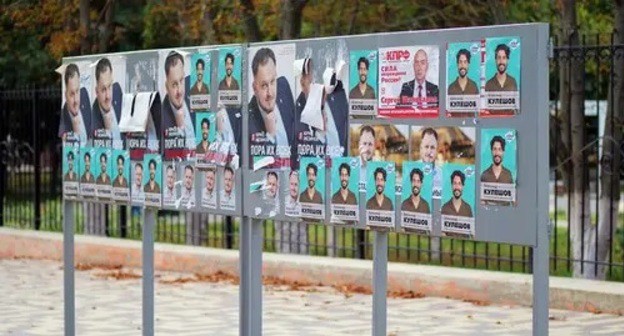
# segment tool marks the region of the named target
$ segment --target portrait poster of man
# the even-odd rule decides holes
[[[96,151],[96,160],[92,161],[95,165],[93,170],[96,177],[96,194],[99,200],[103,200],[106,201],[111,200],[112,184],[112,180],[111,176],[112,166],[110,160],[112,153],[112,149],[103,147],[95,147]]]
[[[284,178],[283,171],[272,169],[270,170],[266,170],[256,171],[251,177],[249,191],[249,199],[252,210],[252,216],[259,218],[273,218],[280,214],[280,196],[281,180]]]
[[[303,157],[300,162],[299,175],[300,180],[299,185],[299,201],[301,209],[301,216],[305,218],[316,219],[325,219],[325,161],[323,158],[307,157]]]
[[[187,210],[191,210],[195,208],[196,204],[196,195],[195,180],[196,170],[195,161],[181,161],[177,163],[177,181],[181,186],[181,192],[180,199],[179,208]]]
[[[91,139],[91,104],[90,89],[92,85],[93,78],[90,68],[90,62],[86,61],[81,61],[62,65],[56,71],[62,75],[62,105],[58,136],[63,138],[72,133],[80,142],[81,146],[88,146],[87,141]]]
[[[475,128],[471,127],[443,126],[439,127],[419,126],[411,126],[410,137],[410,160],[428,164],[432,169],[433,178],[432,197],[435,199],[441,199],[444,185],[442,177],[442,167],[447,163],[454,163],[475,165],[475,150],[476,134]]]
[[[406,46],[402,47],[379,48],[379,90],[378,107],[380,116],[391,118],[434,118],[439,116],[439,50],[438,46]]]
[[[220,189],[219,202],[219,207],[224,210],[233,211],[236,209],[236,187],[236,178],[234,170],[231,166],[226,166],[219,169],[221,180],[222,181]]]
[[[129,204],[131,200],[130,195],[130,186],[131,182],[130,175],[130,169],[131,165],[129,152],[126,150],[113,150],[111,160],[113,165],[111,169],[112,187],[112,199],[118,204]]]
[[[211,162],[210,157],[211,150],[210,149],[212,144],[214,148],[215,138],[215,130],[216,126],[215,117],[215,113],[209,112],[202,112],[200,113],[196,113],[195,124],[195,133],[196,137],[195,142],[195,156],[200,167],[204,167]]]
[[[121,117],[123,102],[123,89],[126,85],[126,62],[125,57],[119,56],[102,57],[92,64],[91,70],[93,74],[92,79],[91,95],[94,99],[91,109],[92,113],[93,147],[105,147],[117,149],[123,149],[124,147],[122,135],[119,128],[119,124]]]
[[[394,228],[395,222],[395,184],[396,180],[395,171],[395,162],[379,161],[368,162],[367,172],[366,204],[366,224],[372,227],[380,227],[390,229]]]
[[[215,124],[214,141],[209,148],[208,153],[204,156],[208,158],[202,161],[212,162],[219,166],[224,166],[228,165],[237,170],[240,165],[240,154],[241,146],[239,145],[242,138],[242,120],[241,107],[230,107],[220,106],[218,110],[214,115],[214,121],[211,125]]]
[[[162,195],[162,201],[163,209],[175,209],[179,206],[180,202],[180,196],[179,198],[180,190],[180,185],[177,170],[178,172],[178,166],[175,162],[171,161],[166,161],[163,165],[163,183],[164,185]]]
[[[447,116],[454,117],[475,117],[479,110],[480,96],[479,96],[481,64],[480,42],[465,42],[449,43],[447,46],[447,89],[446,108]]]
[[[199,174],[201,190],[201,195],[200,204],[201,208],[206,209],[216,209],[217,205],[217,195],[218,191],[217,186],[217,171],[216,166],[212,165],[200,169]]]
[[[285,215],[292,217],[300,217],[301,213],[301,207],[299,201],[299,196],[300,192],[299,187],[300,183],[299,174],[299,170],[292,170],[288,172],[288,180],[286,181],[288,184],[288,191],[285,195]]]
[[[242,68],[241,64],[242,58],[242,52],[240,47],[224,47],[219,49],[218,56],[218,78],[219,82],[218,87],[218,101],[225,106],[241,106],[242,73]]]
[[[404,230],[424,234],[430,234],[432,229],[432,219],[433,201],[432,197],[433,179],[433,171],[431,166],[423,162],[410,161],[404,163],[402,180],[401,215],[401,226]]]
[[[133,206],[143,206],[145,202],[145,195],[143,185],[143,176],[149,173],[149,170],[144,165],[142,160],[131,160],[131,189],[130,187],[131,195],[131,202]]]
[[[68,142],[66,139],[63,145],[62,170],[63,178],[63,196],[67,199],[76,199],[79,192],[79,154],[80,156],[78,141],[74,141]]]
[[[195,113],[190,107],[189,92],[190,94],[190,80],[191,58],[186,53],[176,50],[161,50],[159,53],[159,91],[162,98],[162,127],[164,146],[164,159],[169,160],[177,158],[184,158],[193,154],[196,145],[195,128]]]
[[[286,169],[290,168],[294,153],[295,108],[293,95],[294,89],[294,75],[292,69],[296,51],[295,44],[273,44],[275,45],[252,47],[248,49],[248,90],[250,99],[248,103],[249,154],[250,165],[254,170],[267,168]]]
[[[346,222],[354,222],[359,220],[359,199],[360,161],[358,157],[349,156],[336,158],[332,159],[331,176],[331,223],[343,224]]]
[[[349,81],[350,85],[349,92],[349,113],[352,115],[377,115],[377,79],[378,61],[377,50],[354,50],[350,51],[349,74]]]
[[[143,190],[145,197],[145,201],[144,205],[148,207],[155,207],[160,208],[162,196],[161,194],[162,178],[162,160],[160,155],[156,154],[147,154],[144,156],[143,165],[147,170],[143,173]]]
[[[496,37],[494,38],[488,38],[482,41],[482,51],[485,61],[485,80],[480,115],[483,117],[491,117],[512,116],[518,113],[520,109],[520,101],[521,43],[519,37]]]
[[[517,161],[517,148],[516,131],[513,129],[505,129],[501,128],[493,129],[487,129],[481,129],[481,138],[480,197],[482,204],[493,205],[514,205],[516,201]]]
[[[94,198],[96,195],[96,179],[95,170],[98,169],[97,164],[97,150],[92,147],[80,147],[80,161],[78,166],[80,170],[79,169],[80,179],[79,183],[80,189],[80,196],[86,198]]]
[[[475,232],[475,188],[476,186],[474,165],[469,165],[449,163],[444,165],[443,170],[443,181],[444,185],[443,190],[441,212],[441,220],[442,234],[446,236],[453,236],[469,238],[474,238]]]
[[[211,98],[210,100],[211,82],[211,51],[201,51],[196,53],[192,54],[190,62],[190,83],[191,85],[189,93],[190,97],[190,106],[191,112],[198,112],[210,110]]]

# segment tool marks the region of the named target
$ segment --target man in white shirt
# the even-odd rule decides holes
[[[184,188],[182,194],[182,208],[189,207],[193,207],[195,204],[194,180],[194,168],[190,165],[186,165],[184,171]]]
[[[94,129],[105,129],[109,134],[112,141],[113,148],[118,149],[123,149],[118,122],[121,111],[114,111],[113,104],[113,72],[111,62],[106,58],[102,58],[97,63],[95,72],[96,84],[96,100],[93,105],[94,125]]]
[[[201,202],[203,207],[208,207],[212,208],[216,207],[216,199],[214,190],[215,182],[215,170],[213,167],[207,169],[205,173],[205,188],[202,189],[202,198]]]
[[[171,127],[176,127],[184,133],[185,141],[185,148],[191,149],[195,149],[195,138],[194,127],[190,112],[185,100],[185,83],[184,56],[172,50],[165,60],[165,72],[166,78],[165,83],[166,95],[163,101],[163,118],[165,118],[165,129]]]
[[[220,194],[220,205],[223,209],[230,210],[234,210],[235,208],[234,174],[233,169],[229,166],[224,167],[224,187]]]

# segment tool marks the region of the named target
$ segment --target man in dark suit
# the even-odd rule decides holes
[[[62,137],[68,132],[72,132],[77,135],[81,142],[85,143],[91,132],[91,113],[89,96],[86,89],[80,87],[80,74],[78,66],[72,63],[66,66],[64,74],[65,90],[65,103],[62,110],[58,136]]]
[[[260,144],[256,140],[258,136],[266,138],[264,145],[276,146],[281,150],[290,147],[293,139],[294,113],[294,104],[292,92],[286,77],[277,77],[275,53],[269,48],[261,48],[256,53],[252,61],[252,72],[253,76],[252,83],[254,94],[249,104],[249,133],[251,145]],[[281,158],[287,158],[283,153],[279,153]],[[292,149],[288,158],[292,160]],[[253,163],[253,158],[249,161]]]
[[[426,77],[428,69],[428,54],[422,49],[420,49],[415,53],[413,65],[415,78],[413,80],[403,83],[400,95],[400,103],[397,105],[403,105],[414,106],[418,108],[429,108],[438,107],[439,91],[438,86],[426,80]]]
[[[195,140],[194,125],[186,99],[187,80],[184,69],[184,57],[177,52],[173,51],[168,54],[165,60],[165,82],[166,94],[162,104],[163,132],[166,132],[169,127],[177,127],[180,131],[184,132],[185,138],[185,147],[189,149],[194,149],[195,145]]]
[[[92,110],[93,116],[92,118],[93,122],[92,127],[94,130],[103,129],[110,132],[113,143],[113,148],[121,149],[123,146],[121,142],[121,136],[119,128],[119,121],[121,117],[121,90],[118,83],[114,83],[112,66],[110,60],[106,58],[102,58],[98,62],[95,69],[96,85],[96,98],[93,104]]]

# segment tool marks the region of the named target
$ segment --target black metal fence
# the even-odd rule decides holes
[[[62,231],[62,225],[60,140],[56,137],[61,103],[60,88],[56,86],[48,88],[29,87],[0,91],[1,118],[0,193],[0,226],[53,231]],[[601,125],[606,115],[606,108],[613,96],[608,94],[609,84],[614,78],[614,61],[624,47],[614,44],[612,36],[583,37],[581,44],[573,46],[555,45],[551,67],[551,114],[555,115],[560,108],[559,98],[559,68],[575,57],[584,59],[586,142],[584,155],[587,159],[584,174],[590,181],[586,190],[595,213],[588,225],[598,224],[598,191]],[[520,272],[531,272],[531,248],[504,244],[476,242],[444,238],[432,238],[391,232],[389,236],[389,260],[394,261]],[[347,228],[285,223],[266,221],[264,227],[264,250],[352,258],[372,258],[372,233]],[[159,211],[155,235],[156,241],[234,249],[238,248],[239,219],[203,214],[186,214],[173,211]],[[551,152],[551,215],[553,227],[551,238],[551,274],[564,276],[572,273],[572,263],[576,261],[572,256],[571,221],[571,192],[558,169],[558,150],[555,145]],[[79,203],[76,207],[76,233],[82,233],[136,239],[141,238],[140,208]],[[622,206],[619,202],[622,189],[617,185],[617,193],[610,196],[611,205],[619,209],[616,222],[609,224],[616,228],[608,241],[595,240],[594,244],[609,244],[608,279],[624,281],[624,236]],[[556,125],[557,131],[568,125]],[[598,263],[598,260],[587,260],[583,262]]]

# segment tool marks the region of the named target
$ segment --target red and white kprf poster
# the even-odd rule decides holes
[[[438,117],[439,109],[439,46],[406,46],[404,47],[380,48],[379,53],[379,110],[379,116],[390,118],[429,118]]]

